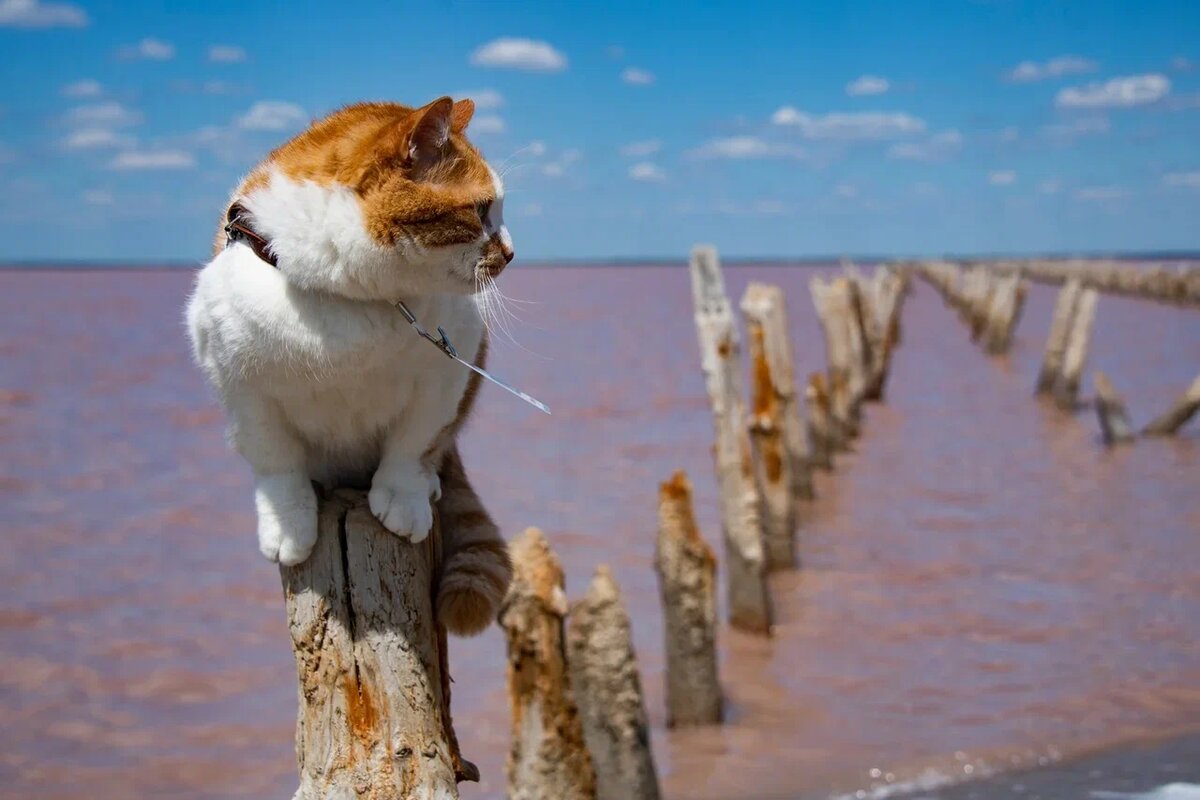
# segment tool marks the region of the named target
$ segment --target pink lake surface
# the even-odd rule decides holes
[[[490,366],[555,409],[547,418],[494,388],[485,389],[464,443],[472,478],[506,534],[541,526],[565,564],[568,594],[579,597],[598,562],[611,565],[629,603],[663,786],[674,798],[792,798],[869,785],[872,767],[903,777],[932,766],[954,774],[1200,728],[1200,441],[1195,424],[1183,438],[1104,450],[1092,412],[1066,415],[1030,397],[1055,291],[1035,286],[1009,357],[986,358],[928,286],[918,283],[908,305],[885,405],[868,406],[863,436],[832,474],[820,474],[799,535],[802,570],[771,577],[779,625],[769,642],[721,629],[721,663],[730,716],[723,728],[671,733],[664,729],[662,631],[652,559],[658,483],[679,467],[692,476],[703,535],[720,551],[708,405],[698,364],[687,270],[683,266],[515,268],[502,281],[523,321],[513,331],[523,348],[498,340]],[[249,471],[224,443],[222,414],[189,359],[180,312],[193,276],[185,271],[43,271],[0,272],[0,620],[0,796],[16,798],[286,798],[294,791],[295,678],[277,570],[256,553]],[[1100,300],[1091,364],[1111,376],[1138,423],[1167,406],[1200,371],[1200,312],[1107,295]],[[502,636],[496,630],[452,645],[455,717],[464,754],[482,767],[483,783],[461,787],[464,798],[503,798],[508,725]],[[798,374],[821,369],[825,353],[807,290],[807,267],[727,267],[732,297],[752,278],[780,284],[787,293]]]

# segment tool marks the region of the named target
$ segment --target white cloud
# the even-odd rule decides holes
[[[666,178],[665,173],[655,164],[648,162],[641,162],[631,166],[628,173],[629,176],[632,180],[644,182],[663,182]]]
[[[870,75],[863,75],[845,86],[846,94],[852,96],[870,96],[884,94],[890,89],[890,83],[886,78]]]
[[[542,157],[546,154],[547,150],[545,143],[539,140],[535,140],[526,145],[520,152],[523,154],[536,158]]]
[[[0,27],[35,28],[70,27],[85,27],[89,22],[88,16],[82,8],[73,4],[53,2],[44,3],[39,0],[0,0]]]
[[[849,183],[839,183],[834,188],[834,195],[843,199],[853,199],[857,197],[859,193],[857,186]]]
[[[70,150],[80,150],[130,147],[135,140],[129,136],[117,133],[108,128],[83,128],[70,133],[63,141],[63,148]]]
[[[555,178],[560,177],[565,173],[565,168],[563,164],[556,162],[552,162],[542,166],[541,171],[545,176]]]
[[[1194,171],[1170,173],[1163,176],[1163,181],[1164,185],[1175,187],[1200,188],[1200,170]]]
[[[503,133],[506,128],[505,122],[499,115],[491,114],[485,114],[474,117],[470,125],[470,130],[477,134],[496,134]]]
[[[812,139],[863,140],[885,139],[923,133],[926,129],[925,121],[902,112],[865,112],[831,113],[823,115],[812,115],[789,106],[783,106],[773,114],[771,120],[776,125],[796,128],[804,137]]]
[[[1000,143],[1007,144],[1017,141],[1020,137],[1019,129],[1015,126],[1007,126],[999,131],[997,137]]]
[[[988,181],[991,185],[1000,186],[1008,186],[1016,183],[1016,173],[1011,170],[997,170],[989,173],[988,177]]]
[[[1062,140],[1072,140],[1083,136],[1107,133],[1110,129],[1110,124],[1108,119],[1104,117],[1081,117],[1070,121],[1048,124],[1042,128],[1042,132],[1050,138]]]
[[[1195,67],[1194,63],[1188,58],[1183,56],[1177,56],[1171,59],[1170,65],[1173,70],[1181,72],[1189,72]]]
[[[1095,72],[1100,66],[1094,61],[1077,56],[1069,55],[1064,55],[1042,62],[1024,61],[1006,73],[1005,77],[1009,80],[1015,82],[1031,82],[1079,74]]]
[[[620,148],[620,154],[629,157],[645,157],[657,153],[661,148],[661,141],[657,140],[646,140],[628,143]]]
[[[208,49],[208,57],[209,61],[220,63],[233,63],[244,62],[247,58],[247,53],[243,47],[231,45],[211,45]]]
[[[622,71],[621,76],[622,81],[632,85],[643,86],[652,85],[655,81],[655,76],[649,71],[635,67],[628,67]]]
[[[567,66],[567,58],[547,42],[525,38],[501,37],[479,47],[471,54],[470,61],[473,65],[495,68],[504,68],[544,72],[556,72],[564,70]]]
[[[1057,194],[1062,188],[1062,181],[1057,178],[1050,178],[1040,182],[1036,188],[1039,193],[1048,195]]]
[[[97,81],[93,79],[84,79],[66,85],[62,87],[61,92],[63,96],[74,98],[91,98],[100,96],[103,90],[101,84]]]
[[[106,206],[114,204],[113,194],[105,190],[93,189],[84,191],[81,196],[85,203],[96,206]]]
[[[175,48],[171,44],[152,37],[146,37],[136,44],[124,46],[118,50],[118,57],[128,60],[146,60],[163,61],[172,59],[175,54]]]
[[[1074,192],[1074,198],[1085,201],[1101,202],[1119,199],[1125,196],[1126,192],[1119,187],[1105,186],[1099,187],[1086,187],[1078,189]]]
[[[713,139],[690,152],[691,157],[706,159],[755,159],[778,158],[803,158],[806,154],[802,148],[789,145],[774,143],[752,136],[735,136],[724,138]]]
[[[932,162],[945,160],[951,158],[961,150],[963,139],[962,135],[956,130],[951,129],[937,134],[923,141],[915,142],[899,142],[892,145],[888,151],[889,157],[897,159]]]
[[[453,93],[453,96],[459,98],[468,98],[474,101],[477,110],[492,110],[500,108],[504,105],[504,98],[500,92],[492,89],[480,89],[476,90],[465,90]]]
[[[68,124],[75,127],[103,127],[112,128],[127,127],[139,124],[143,120],[142,113],[128,109],[118,102],[111,101],[76,107],[68,112],[65,118]]]
[[[283,101],[257,101],[247,112],[237,119],[236,123],[237,127],[247,130],[272,131],[281,131],[296,127],[308,120],[307,114],[301,107],[295,104]]]
[[[128,151],[117,155],[109,164],[109,169],[120,170],[150,170],[183,169],[195,167],[195,158],[190,152],[179,150],[160,150],[158,151]]]
[[[1114,78],[1105,82],[1095,82],[1082,86],[1063,88],[1056,97],[1056,105],[1062,108],[1126,108],[1156,102],[1166,96],[1170,91],[1171,85],[1169,80],[1161,74],[1147,74]]]

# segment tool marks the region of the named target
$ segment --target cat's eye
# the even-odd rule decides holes
[[[480,220],[486,222],[488,214],[492,204],[492,200],[484,201],[476,203],[475,208],[477,214]]]

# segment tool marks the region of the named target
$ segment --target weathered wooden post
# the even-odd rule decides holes
[[[530,527],[510,544],[514,573],[513,582],[500,610],[500,623],[507,635],[509,701],[512,711],[512,744],[506,768],[509,800],[593,800],[596,796],[596,780],[592,762],[584,742],[583,731],[568,672],[562,622],[568,610],[562,568],[541,531]]]
[[[693,250],[690,264],[696,322],[702,366],[713,411],[715,435],[715,455],[724,538],[729,612],[731,624],[744,630],[769,634],[772,614],[765,576],[762,499],[756,484],[743,400],[739,359],[739,341],[715,249],[710,246],[697,246]]]
[[[1134,439],[1134,433],[1124,401],[1116,391],[1106,374],[1097,370],[1094,374],[1094,382],[1096,390],[1095,406],[1105,444],[1110,445]]]
[[[782,289],[752,282],[742,298],[741,307],[746,320],[752,379],[750,433],[764,504],[764,543],[768,570],[795,566],[795,534],[800,493],[811,495],[811,480],[808,474],[806,436],[796,396],[791,354],[784,314]]]
[[[1172,407],[1149,423],[1142,432],[1144,436],[1168,436],[1176,434],[1190,419],[1200,411],[1200,377],[1197,377],[1185,393]]]
[[[880,267],[877,271],[875,281],[875,312],[879,316],[872,328],[871,350],[872,361],[864,399],[878,401],[883,399],[893,353],[900,340],[900,320],[905,288],[905,280],[893,271]]]
[[[808,376],[805,394],[811,462],[814,467],[829,470],[833,468],[833,452],[844,447],[843,436],[833,416],[831,402],[823,374],[819,373],[812,373]]]
[[[821,325],[826,345],[827,363],[832,414],[845,432],[852,436],[857,435],[861,392],[866,382],[861,373],[864,348],[861,339],[861,328],[853,318],[852,283],[845,278],[836,278],[829,282],[815,276],[810,282],[810,291]]]
[[[1040,371],[1035,390],[1037,394],[1048,394],[1053,392],[1061,374],[1063,360],[1071,330],[1076,306],[1082,288],[1078,278],[1073,278],[1065,283],[1057,297]]]
[[[668,727],[717,723],[721,721],[723,702],[718,676],[716,645],[716,558],[700,535],[694,519],[691,485],[684,472],[680,471],[660,486],[656,563],[664,614],[667,688]]]
[[[461,759],[450,716],[450,686],[444,629],[434,621],[433,595],[440,558],[440,532],[436,529],[418,546],[387,532],[373,517],[362,492],[338,491],[320,502],[318,542],[309,558],[298,566],[280,568],[299,683],[296,749],[301,781],[294,800],[394,800],[398,798],[457,798],[457,780],[479,780],[476,768]]]
[[[1056,393],[1056,401],[1060,408],[1072,409],[1076,407],[1079,387],[1090,344],[1098,296],[1097,292],[1093,287],[1082,290],[1076,307],[1066,350],[1063,360],[1062,372]]]
[[[1011,345],[1012,334],[1023,303],[1026,289],[1020,274],[1014,273],[996,279],[987,313],[983,336],[984,345],[987,352],[994,355],[1006,353]]]
[[[570,674],[581,717],[584,736],[595,769],[598,800],[657,799],[659,795],[658,781],[650,746],[649,728],[639,673],[632,642],[630,621],[622,601],[619,589],[607,566],[600,565],[585,597],[572,606],[568,619],[568,646]]]

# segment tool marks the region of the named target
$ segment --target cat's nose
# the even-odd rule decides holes
[[[515,250],[510,246],[502,243],[501,252],[506,264],[511,263],[515,257]]]

